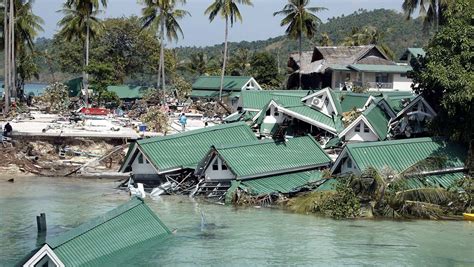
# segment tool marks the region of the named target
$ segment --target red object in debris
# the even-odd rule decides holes
[[[104,116],[109,114],[111,112],[107,109],[99,108],[83,108],[79,111],[82,113],[86,115],[104,115]]]

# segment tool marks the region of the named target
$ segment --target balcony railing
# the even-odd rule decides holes
[[[352,81],[354,82],[339,83],[339,89],[341,89],[345,86],[348,88],[346,89],[352,90],[353,87],[363,87],[371,89],[393,89],[393,83],[370,82],[366,82],[364,83],[360,81]]]

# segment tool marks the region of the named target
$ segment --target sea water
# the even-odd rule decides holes
[[[164,196],[155,200],[147,198],[146,202],[170,229],[176,229],[176,233],[168,238],[153,245],[145,246],[134,253],[109,264],[113,266],[301,266],[341,266],[345,265],[396,266],[474,266],[474,224],[466,221],[433,221],[421,220],[403,221],[381,220],[337,220],[311,215],[296,214],[276,209],[260,208],[238,208],[213,204],[195,200],[185,196]],[[67,178],[16,177],[14,183],[7,182],[8,176],[0,175],[0,266],[12,266],[38,245],[35,216],[43,212],[47,215],[48,236],[53,236],[72,228],[129,200],[128,194],[114,188],[119,184],[114,181]]]

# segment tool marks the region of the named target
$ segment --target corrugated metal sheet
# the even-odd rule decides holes
[[[208,90],[220,90],[221,76],[201,76],[194,82],[192,86],[193,90],[195,89]],[[223,90],[241,91],[241,89],[251,78],[250,76],[224,76],[224,83]]]
[[[188,167],[195,168],[196,166],[206,154],[212,145],[229,144],[241,143],[247,141],[258,140],[250,127],[243,122],[235,123],[220,125],[162,137],[156,137],[138,141],[139,148],[159,171]]]
[[[248,90],[242,92],[241,97],[242,101],[242,105],[244,109],[253,109],[260,110],[268,103],[272,100],[278,101],[278,102],[288,106],[301,104],[301,99],[314,91],[308,90],[264,90],[258,91]]]
[[[72,230],[63,234],[47,243],[66,266],[80,266],[87,265],[92,263],[96,264],[100,262],[107,263],[109,255],[121,250],[132,247],[142,242],[153,239],[162,238],[169,235],[170,231],[152,211],[140,199],[133,199],[123,205]]]
[[[325,182],[320,185],[315,191],[319,192],[322,191],[328,191],[335,190],[335,188],[337,184],[338,180],[334,178],[332,179],[326,179]]]
[[[403,102],[406,100],[412,101],[415,97],[414,95],[385,95],[384,98],[389,105],[395,113],[397,113],[401,111],[404,107],[404,106]]]
[[[255,177],[268,175],[272,173],[278,173],[295,171],[300,168],[310,169],[320,165],[328,165],[331,161],[327,154],[323,151],[319,144],[309,135],[304,137],[294,138],[290,139],[285,142],[276,142],[271,140],[251,142],[244,143],[240,145],[216,147],[217,153],[223,158],[227,165],[237,177],[237,179]]]
[[[431,156],[443,156],[447,157],[447,166],[452,167],[463,167],[467,154],[467,148],[458,144],[434,138],[414,138],[410,139],[389,141],[373,142],[354,143],[346,145],[346,149],[353,159],[355,163],[360,170],[364,170],[369,167],[373,167],[379,170],[387,166],[400,173],[417,163]]]
[[[339,94],[339,97],[338,97],[341,102],[341,106],[342,112],[347,112],[352,110],[355,108],[359,109],[363,108],[370,96],[369,94],[363,94],[347,93],[345,94]]]
[[[336,129],[336,125],[333,119],[333,118],[330,117],[321,112],[310,107],[305,105],[299,105],[301,106],[287,107],[286,108],[286,109],[299,114],[312,120],[315,121],[319,122],[332,128]],[[336,119],[338,118],[337,116]]]
[[[245,180],[240,182],[239,187],[246,190],[251,194],[257,195],[275,193],[287,193],[291,192],[294,188],[300,187],[308,183],[320,180],[321,178],[321,171],[304,171],[302,172],[298,172],[286,174],[267,177],[249,180]]]
[[[448,189],[454,186],[456,182],[464,177],[464,172],[454,172],[452,173],[444,173],[436,174],[425,176],[418,176],[407,178],[405,180],[405,184],[408,189],[414,189],[431,187]]]
[[[148,89],[147,87],[138,86],[134,87],[131,87],[127,85],[119,85],[117,86],[108,86],[107,89],[110,92],[115,92],[120,99],[138,99],[142,98],[145,93]]]
[[[376,133],[380,140],[384,140],[387,138],[388,126],[388,125],[390,118],[389,114],[388,114],[381,109],[377,104],[372,104],[362,113],[369,122],[374,129]]]

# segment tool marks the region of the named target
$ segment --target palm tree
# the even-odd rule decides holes
[[[250,0],[216,0],[205,10],[205,14],[209,16],[209,20],[212,22],[218,14],[225,20],[225,36],[224,45],[223,62],[222,66],[220,86],[219,97],[219,102],[222,102],[222,95],[227,57],[228,38],[229,22],[232,28],[235,21],[242,21],[242,17],[237,5],[239,4],[253,6],[252,1]]]
[[[423,26],[426,31],[430,26],[434,26],[436,30],[439,25],[443,25],[445,19],[444,14],[450,4],[454,3],[455,0],[404,0],[402,5],[402,9],[403,9],[408,19],[410,19],[414,12],[419,8],[419,13],[423,20]]]
[[[151,28],[159,31],[160,41],[160,60],[158,70],[158,74],[157,89],[160,85],[160,77],[162,80],[161,85],[164,94],[165,91],[165,58],[164,60],[165,35],[169,41],[178,40],[179,35],[184,38],[183,32],[178,22],[181,19],[191,14],[185,10],[175,8],[178,3],[185,4],[187,0],[144,0],[145,7],[142,10],[142,17],[141,19],[143,28]]]
[[[391,48],[383,42],[384,36],[384,32],[379,31],[376,27],[369,26],[361,29],[357,27],[353,27],[350,34],[344,38],[342,44],[346,46],[374,45],[376,45],[391,59],[395,58],[395,54]],[[390,31],[390,29],[387,30]]]
[[[321,33],[320,39],[319,41],[321,46],[329,46],[333,45],[333,41],[330,38],[329,34],[326,32],[322,32],[324,33]]]
[[[321,24],[321,20],[314,13],[322,11],[327,9],[323,7],[308,7],[310,0],[288,0],[288,3],[284,6],[282,10],[274,13],[274,16],[280,15],[284,16],[280,24],[282,26],[288,26],[285,32],[290,38],[299,40],[299,57],[301,62],[302,54],[302,41],[303,33],[306,37],[310,38],[314,36],[317,30],[317,26]],[[302,75],[300,71],[299,76],[299,85],[301,88],[301,81]]]
[[[97,16],[99,14],[100,3],[105,8],[107,5],[107,0],[95,0],[67,0],[64,5],[62,11],[64,13],[64,17],[60,20],[58,24],[61,28],[60,33],[67,41],[78,40],[83,42],[85,54],[84,57],[84,62],[83,81],[85,93],[85,102],[88,106],[88,74],[85,70],[89,64],[89,53],[90,39],[94,37],[101,28],[103,27],[100,20]]]

